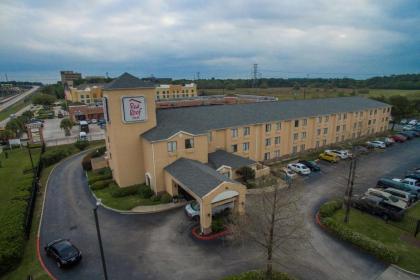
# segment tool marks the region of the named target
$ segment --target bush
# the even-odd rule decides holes
[[[110,183],[113,182],[113,179],[107,179],[105,180],[97,181],[92,184],[91,187],[92,190],[98,190],[103,189],[109,186]]]
[[[154,194],[154,193],[149,186],[145,185],[141,185],[139,188],[138,193],[139,191],[139,196],[142,198],[147,199],[151,198]]]
[[[215,233],[223,231],[225,228],[223,224],[223,219],[221,217],[217,218],[215,218],[217,217],[213,218],[211,228],[212,228],[212,232]]]
[[[89,179],[88,178],[88,182],[91,186],[92,185],[96,182],[105,180],[112,179],[112,174],[105,174],[103,175],[91,175]]]
[[[44,164],[44,166],[49,166],[58,162],[70,155],[72,154],[72,151],[68,148],[64,148],[60,149],[56,149],[48,150],[43,154],[41,158],[42,164]]]
[[[105,147],[101,147],[92,152],[91,157],[93,158],[100,157],[104,155],[106,151],[106,147],[104,146]]]
[[[89,171],[92,170],[91,158],[91,154],[87,154],[82,160],[82,167],[85,171]]]
[[[172,200],[172,198],[169,194],[165,193],[163,194],[162,195],[160,199],[162,204],[163,203],[170,203]]]
[[[159,195],[151,195],[153,196],[149,199],[153,202],[159,202],[161,198]]]
[[[119,197],[123,197],[137,194],[141,185],[134,185],[126,187],[119,187],[115,185],[115,187],[111,192],[111,196],[116,198]]]
[[[100,169],[96,171],[97,174],[104,175],[112,175],[112,172],[110,168],[109,167],[105,167],[105,168]]]
[[[255,170],[247,166],[245,166],[237,170],[237,174],[241,175],[244,180],[247,181],[253,179],[255,179]]]
[[[223,280],[265,280],[265,271],[259,270],[252,270],[254,271],[249,271],[236,275],[228,276],[222,279]],[[273,275],[272,280],[294,280],[295,278],[288,275],[288,274],[281,272],[273,272]]]
[[[75,144],[74,142],[74,146],[78,148],[81,152],[82,151],[88,147],[89,146],[89,142],[86,140],[78,140]]]
[[[252,189],[257,187],[255,180],[248,180],[247,182],[246,180],[246,185],[247,189]]]
[[[388,263],[397,263],[399,259],[399,256],[394,249],[390,248],[381,242],[370,238],[364,235],[354,231],[341,224],[337,223],[333,218],[328,217],[322,219],[322,222],[327,228],[341,239],[350,242],[368,252],[372,254],[378,258]]]
[[[343,202],[343,201],[338,199],[336,200],[332,200],[323,204],[320,208],[319,211],[320,218],[325,218],[333,216],[333,214],[337,211],[342,208]]]

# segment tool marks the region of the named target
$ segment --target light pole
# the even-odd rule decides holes
[[[97,210],[98,208],[101,204],[101,199],[98,199],[96,203],[96,205],[93,209],[95,220],[97,235],[100,249],[102,264],[104,276],[104,279],[106,280],[108,279],[106,265],[105,259],[102,242],[101,236],[98,219]]]

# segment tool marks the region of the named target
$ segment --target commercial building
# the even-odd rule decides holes
[[[73,82],[76,80],[80,80],[82,77],[81,73],[79,73],[72,71],[60,71],[61,79],[61,81],[63,85],[67,85],[71,87],[73,86]]]
[[[90,120],[94,119],[99,120],[104,118],[104,114],[102,105],[94,104],[90,104],[92,105],[70,105],[69,108],[69,118],[75,122],[83,120]]]
[[[208,232],[211,225],[211,209],[216,196],[226,197],[226,201],[233,201],[238,212],[243,213],[245,200],[245,187],[233,179],[238,177],[237,170],[245,166],[253,168],[258,176],[266,174],[270,171],[261,162],[288,155],[387,130],[390,113],[390,105],[361,97],[349,97],[321,99],[264,102],[230,105],[201,106],[170,109],[156,109],[156,90],[152,85],[126,73],[103,88],[105,120],[107,120],[106,137],[109,164],[116,182],[121,187],[142,183],[146,183],[157,193],[167,192],[171,195],[187,194],[195,198],[200,204],[202,232]]]
[[[73,102],[78,102],[83,103],[88,105],[91,104],[95,103],[102,102],[102,89],[104,85],[102,84],[83,84],[76,87],[70,87],[66,90],[65,94],[66,100]]]
[[[174,99],[187,98],[197,96],[197,87],[195,83],[191,83],[189,84],[176,85],[174,84],[159,85],[156,89],[156,100]]]

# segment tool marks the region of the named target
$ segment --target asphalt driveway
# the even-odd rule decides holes
[[[261,252],[252,244],[237,244],[230,241],[200,242],[192,239],[190,232],[193,223],[186,219],[182,209],[164,213],[145,215],[123,215],[101,208],[98,213],[104,242],[104,247],[110,279],[219,279],[223,276],[250,269],[261,267],[263,259]],[[313,219],[317,208],[327,198],[344,194],[343,176],[347,173],[347,161],[334,165],[322,164],[322,172],[304,179],[302,190],[302,210],[305,215],[307,231],[309,235],[308,242],[292,242],[285,244],[278,253],[277,264],[279,270],[286,271],[302,279],[375,279],[386,269],[385,265],[368,255],[327,235],[315,224]],[[65,161],[58,165],[51,175],[48,186],[41,230],[41,245],[58,238],[69,238],[82,250],[84,258],[80,264],[70,269],[59,271],[54,262],[41,253],[46,265],[58,279],[102,279],[102,273],[92,209],[95,202],[89,191],[80,163],[81,155]],[[420,165],[420,138],[404,144],[398,144],[382,152],[376,152],[361,158],[358,167],[358,183],[355,187],[356,192],[373,185],[380,176],[402,176],[406,170]]]

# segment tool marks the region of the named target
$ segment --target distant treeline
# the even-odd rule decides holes
[[[395,75],[379,77],[374,77],[363,80],[359,80],[348,78],[287,78],[261,78],[257,80],[256,87],[264,88],[273,87],[293,87],[297,88],[302,87],[327,88],[354,88],[358,89],[362,88],[381,89],[420,89],[420,74],[405,74],[403,75]],[[195,81],[200,89],[223,89],[248,88],[253,86],[253,79],[218,79],[212,78],[210,79],[202,79]],[[194,82],[191,80],[184,80],[174,80],[173,83],[178,84]]]
[[[1,82],[0,83],[1,84],[10,84],[14,86],[28,87],[34,85],[42,86],[41,85],[43,84],[39,82],[38,82],[18,81],[3,81]]]

